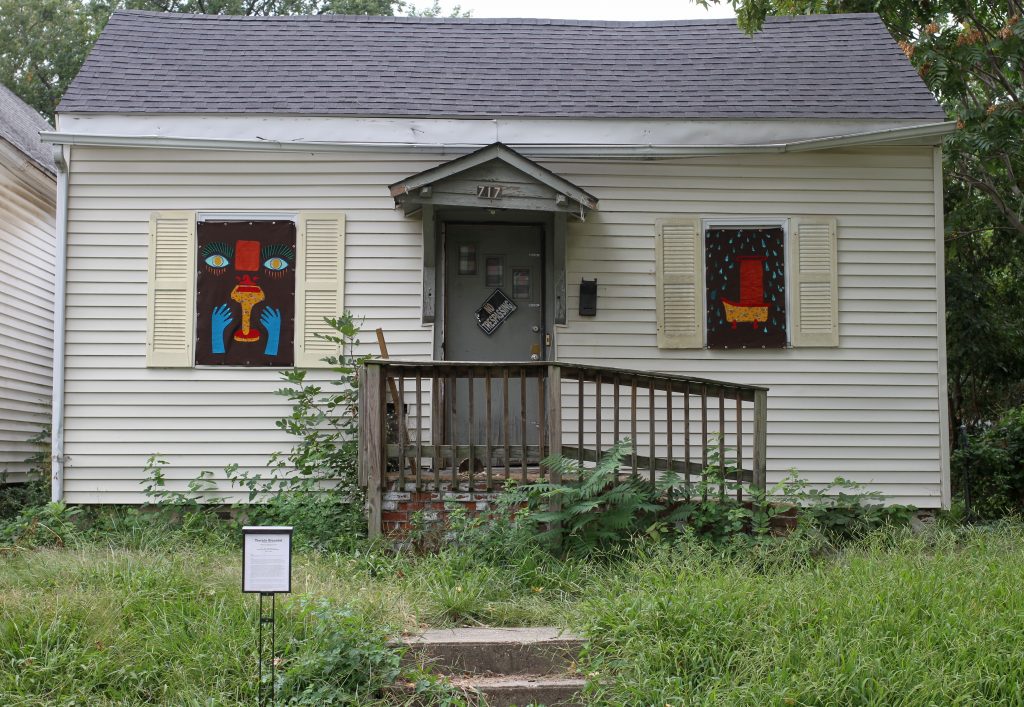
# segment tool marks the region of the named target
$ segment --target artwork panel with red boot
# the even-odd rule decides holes
[[[707,345],[713,349],[754,348],[783,348],[787,345],[785,271],[785,234],[781,227],[717,227],[707,229],[705,236],[705,266],[707,298]]]

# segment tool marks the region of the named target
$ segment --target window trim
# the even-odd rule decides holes
[[[784,350],[793,349],[792,336],[792,315],[793,309],[791,281],[791,217],[748,217],[736,218],[717,216],[700,218],[701,229],[699,242],[700,252],[700,262],[703,269],[702,278],[705,283],[701,293],[703,324],[703,348],[709,351],[708,338],[708,311],[706,277],[706,231],[711,228],[781,228],[783,232],[783,241],[784,251],[783,258],[785,270],[786,342]]]

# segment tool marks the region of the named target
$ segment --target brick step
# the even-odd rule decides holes
[[[487,676],[492,675],[516,676],[520,675],[531,676],[560,675],[572,672],[583,640],[554,627],[513,628],[482,628],[432,629],[421,634],[403,638],[402,643],[407,648],[405,659],[407,665],[418,666],[438,674]]]

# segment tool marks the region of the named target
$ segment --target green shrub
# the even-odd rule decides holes
[[[627,438],[615,444],[594,468],[588,469],[577,461],[556,455],[543,461],[546,466],[570,481],[564,483],[536,482],[509,491],[511,501],[525,503],[529,513],[520,524],[533,526],[538,541],[553,551],[575,556],[618,547],[639,535],[670,539],[682,534],[718,545],[753,545],[778,542],[773,519],[793,509],[801,526],[827,536],[827,541],[855,539],[880,526],[907,524],[915,509],[909,506],[882,505],[879,492],[864,492],[859,484],[840,478],[821,488],[814,488],[793,472],[767,492],[749,488],[736,481],[737,470],[732,460],[719,458],[719,450],[712,447],[704,474],[690,483],[671,470],[653,482],[639,477],[618,478],[618,469],[632,445]],[[741,490],[745,500],[738,500]]]
[[[952,489],[962,502],[969,502],[967,511],[971,516],[984,520],[989,520],[1013,514],[1024,514],[1024,405],[1006,412],[991,428],[969,438],[967,445],[957,450],[952,457]]]
[[[384,687],[392,685],[400,673],[400,655],[397,650],[388,646],[385,633],[380,626],[374,626],[350,610],[336,607],[324,600],[303,602],[301,613],[305,631],[293,638],[293,644],[284,651],[290,654],[278,679],[277,694],[281,704],[298,705],[364,705],[376,698]]]

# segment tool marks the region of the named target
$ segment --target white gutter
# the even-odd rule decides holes
[[[789,142],[753,144],[680,145],[662,144],[535,144],[519,142],[509,145],[519,151],[534,156],[591,159],[614,158],[632,158],[663,159],[692,156],[732,154],[801,152],[860,145],[919,140],[935,142],[939,138],[955,130],[955,122],[946,122],[895,128]],[[443,154],[461,154],[486,146],[481,143],[360,142],[288,141],[251,139],[193,138],[154,135],[120,135],[62,132],[42,132],[42,141],[55,144],[73,145],[228,150],[261,150],[295,152],[349,152],[354,151],[419,152]]]
[[[51,501],[62,502],[64,495],[64,402],[65,380],[64,370],[65,356],[65,321],[68,197],[68,166],[62,145],[55,144],[53,148],[54,161],[57,169],[56,258],[55,267],[52,411],[51,434],[51,476],[52,486]]]

